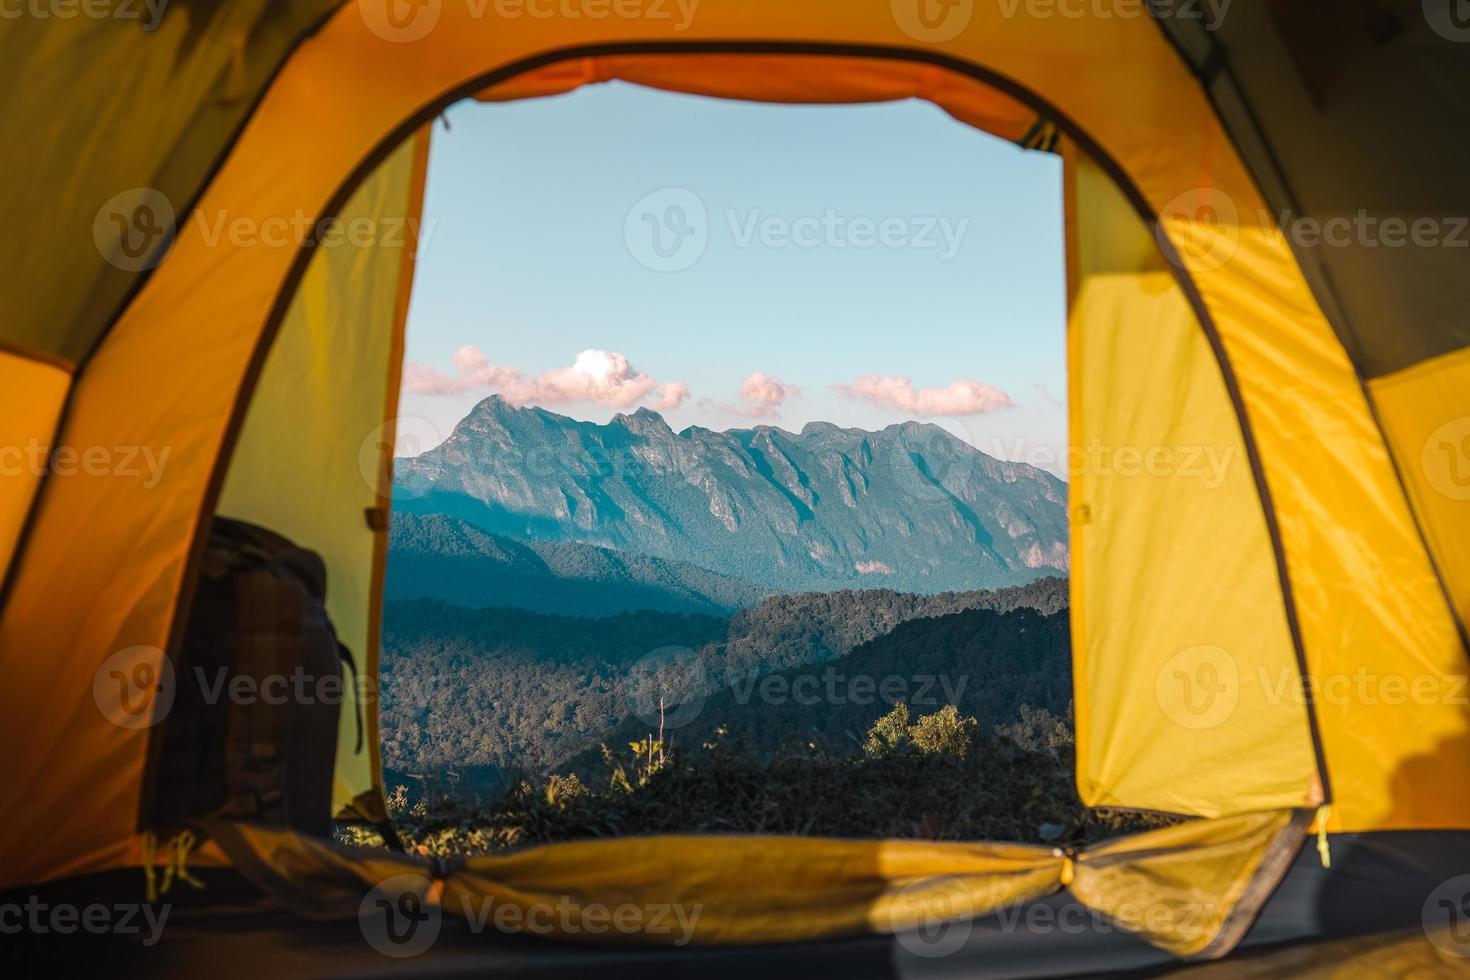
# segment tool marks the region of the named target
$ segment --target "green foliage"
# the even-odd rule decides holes
[[[913,713],[932,713],[949,703],[963,716],[974,716],[983,728],[1019,722],[1018,706],[1028,705],[1064,716],[1071,694],[1069,630],[1065,614],[1044,616],[1026,608],[1000,614],[986,609],[969,609],[931,618],[915,618],[835,659],[768,672],[747,671],[722,691],[707,695],[692,717],[670,732],[670,738],[682,745],[700,745],[721,727],[763,761],[788,746],[818,743],[837,755],[861,752],[872,724],[896,704],[905,704]],[[622,721],[601,737],[612,745],[644,736],[647,725],[635,719]],[[561,766],[597,778],[600,754],[584,750]]]
[[[722,724],[764,759],[783,745],[820,739],[839,751],[857,751],[866,728],[890,705],[875,698],[830,705],[774,704],[728,685],[778,674],[790,679],[818,664],[879,680],[891,674],[940,676],[953,684],[959,708],[987,725],[1013,720],[1017,703],[1027,702],[1061,712],[1071,692],[1065,615],[1040,616],[1065,607],[1065,582],[1046,578],[1030,585],[997,591],[916,595],[879,590],[776,596],[729,618],[645,611],[592,619],[499,608],[467,610],[426,599],[389,603],[385,611],[382,722],[383,761],[393,779],[452,771],[482,792],[512,783],[516,772],[547,772],[572,766],[585,776],[606,774],[596,743],[621,744],[648,736],[647,724],[630,719],[639,689],[633,666],[649,651],[682,646],[703,666],[709,703],[693,722],[670,733],[681,745],[701,745]],[[932,710],[946,694],[940,685],[915,682],[909,691],[920,710]]]
[[[1071,754],[1075,748],[1073,703],[1069,700],[1064,718],[1058,717],[1044,708],[1035,708],[1028,704],[1021,704],[1017,721],[996,726],[996,733],[1008,738],[1030,751],[1045,752],[1057,757]]]
[[[878,719],[870,730],[864,746],[864,754],[870,758],[880,758],[901,752],[906,746],[911,728],[908,705],[900,702],[887,714]]]
[[[1072,845],[1175,822],[1164,816],[1087,810],[1073,789],[1070,751],[1057,754],[1023,748],[1011,739],[982,731],[974,718],[961,717],[951,706],[911,721],[906,706],[899,705],[879,719],[867,733],[874,750],[858,756],[835,757],[814,744],[785,751],[766,763],[722,736],[692,752],[674,752],[650,741],[632,745],[622,759],[610,759],[613,775],[597,789],[573,777],[525,778],[493,805],[473,805],[441,797],[417,809],[396,805],[392,815],[409,843],[437,854],[479,853],[541,843],[659,833],[731,833],[1038,842]],[[1055,717],[1032,711],[1032,719],[1050,726]]]
[[[932,754],[950,754],[962,758],[967,754],[978,722],[972,717],[962,719],[953,705],[947,705],[939,711],[923,717],[911,730],[909,736],[912,743],[921,751]]]
[[[571,800],[588,795],[588,790],[576,775],[564,776],[553,774],[546,781],[545,795],[548,806],[564,807]]]
[[[900,702],[890,712],[877,720],[869,731],[864,746],[864,754],[869,758],[880,758],[911,751],[928,754],[940,754],[964,759],[974,741],[978,723],[974,717],[962,718],[954,705],[947,705],[932,714],[923,716],[916,722],[910,723],[908,706]]]

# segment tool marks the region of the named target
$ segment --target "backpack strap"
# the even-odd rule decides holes
[[[346,670],[351,672],[352,679],[351,698],[354,707],[356,726],[356,738],[355,753],[361,753],[364,746],[364,722],[361,702],[357,695],[359,676],[351,651],[338,640],[337,645],[339,658]]]

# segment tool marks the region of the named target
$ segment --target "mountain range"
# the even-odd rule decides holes
[[[579,421],[538,408],[517,408],[495,395],[478,404],[443,443],[414,458],[395,460],[395,506],[400,513],[449,515],[490,533],[526,543],[523,551],[490,540],[497,560],[538,570],[533,577],[569,580],[556,569],[602,559],[583,551],[559,553],[531,544],[568,542],[634,553],[615,574],[659,593],[670,582],[713,610],[743,604],[762,590],[801,591],[881,587],[924,594],[1015,585],[1067,570],[1066,485],[1031,465],[994,459],[936,425],[905,421],[875,432],[811,422],[797,434],[769,425],[718,432],[694,426],[675,433],[660,415],[644,408],[602,424]],[[643,564],[645,557],[692,566],[747,585],[702,579],[687,567]],[[486,540],[476,540],[467,550],[485,552]]]
[[[771,591],[686,563],[573,542],[522,541],[489,533],[452,516],[394,514],[389,533],[390,555],[384,593],[388,599],[436,598],[463,607],[514,607],[537,612],[596,617],[641,610],[722,615],[756,604]]]

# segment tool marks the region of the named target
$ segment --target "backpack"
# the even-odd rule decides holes
[[[353,692],[344,684],[344,664],[356,676],[350,653],[338,641],[325,609],[325,566],[318,555],[275,533],[241,520],[214,518],[175,674],[176,698],[164,721],[151,823],[161,827],[175,826],[197,817],[220,817],[326,836],[332,831],[331,801],[340,709]],[[358,741],[363,738],[358,714]]]

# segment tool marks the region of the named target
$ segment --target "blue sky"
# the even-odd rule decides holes
[[[601,421],[641,403],[660,406],[674,428],[696,423],[718,429],[767,423],[795,430],[815,418],[870,429],[913,417],[937,422],[994,455],[1016,457],[1065,446],[1065,309],[1059,162],[967,128],[923,102],[841,107],[755,105],[656,92],[615,83],[556,97],[497,105],[461,103],[434,130],[421,251],[409,319],[403,415],[420,418],[419,428],[446,434],[477,400],[494,391],[579,418]]]

